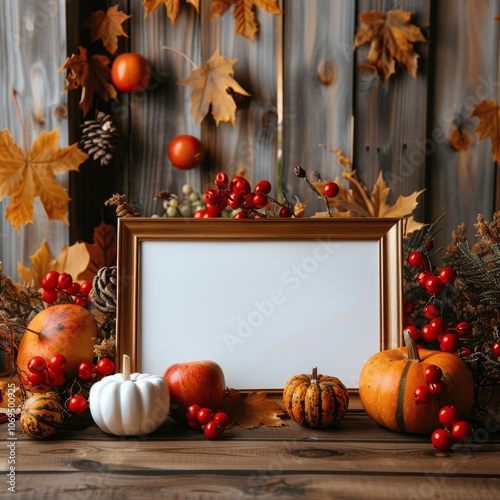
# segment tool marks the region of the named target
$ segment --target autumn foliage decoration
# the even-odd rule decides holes
[[[359,17],[361,25],[355,35],[354,44],[354,50],[368,43],[370,47],[368,57],[369,64],[359,65],[359,69],[369,69],[374,71],[380,78],[383,84],[396,72],[396,62],[414,78],[417,73],[419,56],[413,48],[413,44],[418,42],[423,43],[427,41],[417,26],[411,24],[412,13],[398,9],[383,13],[375,10],[363,13]]]

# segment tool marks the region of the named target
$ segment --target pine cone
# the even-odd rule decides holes
[[[112,160],[118,144],[118,132],[112,118],[104,113],[99,111],[95,120],[88,120],[81,124],[82,129],[82,136],[79,143],[79,148],[85,152],[95,161],[99,161],[102,166],[106,166]]]
[[[92,288],[90,293],[90,297],[93,305],[100,311],[109,314],[114,314],[116,310],[117,282],[117,269],[116,265],[111,267],[104,267],[99,270],[93,280]]]

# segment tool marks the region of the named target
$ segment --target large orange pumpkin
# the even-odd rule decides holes
[[[287,381],[283,393],[284,407],[290,417],[302,426],[315,428],[328,427],[338,422],[345,416],[349,402],[349,395],[345,386],[338,378],[317,374],[317,368],[313,368],[312,375],[301,374],[293,376]]]
[[[417,348],[409,332],[404,331],[405,347],[382,351],[374,355],[365,363],[360,374],[359,393],[362,404],[368,415],[380,425],[396,431],[411,433],[430,433],[439,427],[438,412],[440,407],[447,405],[455,405],[461,419],[467,418],[472,409],[474,400],[474,387],[472,375],[465,363],[455,355],[445,352]],[[424,373],[428,365],[437,365],[443,372],[442,379],[446,384],[446,390],[440,398],[434,398],[426,404],[417,403],[414,396],[414,391],[417,387],[426,385]]]

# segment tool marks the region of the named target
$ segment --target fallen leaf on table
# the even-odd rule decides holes
[[[81,163],[87,159],[88,155],[79,149],[77,143],[67,147],[59,148],[58,143],[60,138],[58,129],[49,132],[44,131],[34,140],[29,152],[23,150],[18,146],[8,130],[0,130],[0,200],[7,196],[12,197],[5,213],[5,218],[11,222],[14,228],[33,221],[34,198],[39,197],[49,219],[67,222],[67,206],[70,199],[66,190],[55,180],[55,174],[66,171],[78,171]]]
[[[229,388],[221,405],[221,409],[229,416],[231,424],[235,423],[243,427],[250,429],[258,427],[262,424],[271,427],[278,427],[286,425],[278,415],[282,415],[286,412],[277,402],[267,399],[267,393],[262,391],[252,392],[245,396],[241,396],[239,392]]]
[[[390,11],[386,14],[373,10],[359,15],[361,25],[355,35],[354,42],[354,50],[367,43],[370,43],[368,59],[377,72],[383,84],[395,73],[395,61],[412,76],[416,77],[419,55],[413,50],[413,43],[420,42],[425,43],[427,41],[418,27],[410,23],[412,12],[397,9]]]
[[[211,105],[213,118],[218,126],[219,121],[235,123],[235,112],[237,107],[235,102],[231,95],[226,90],[232,88],[234,92],[247,96],[250,95],[232,77],[234,73],[233,65],[238,59],[228,59],[220,54],[217,48],[208,61],[202,66],[191,71],[186,78],[177,82],[179,85],[187,85],[192,87],[191,98],[191,113],[196,124],[200,124],[207,114]]]
[[[169,18],[172,24],[175,25],[180,11],[180,0],[144,0],[143,3],[145,10],[145,18],[154,11],[162,4],[164,4]],[[194,6],[197,12],[199,12],[199,0],[186,0],[186,3],[190,4]]]
[[[118,10],[120,6],[118,4],[108,8],[106,12],[103,10],[92,12],[87,18],[82,26],[90,29],[91,41],[94,42],[101,39],[104,47],[110,54],[115,54],[118,49],[118,37],[121,36],[128,38],[128,34],[123,29],[122,24],[132,16]]]
[[[18,273],[22,281],[27,282],[34,281],[36,288],[40,288],[43,277],[51,270],[69,273],[75,280],[79,275],[86,270],[89,264],[90,257],[87,249],[85,243],[76,243],[71,246],[64,245],[57,257],[53,259],[48,246],[47,241],[44,241],[40,247],[30,258],[33,269],[31,269],[18,263]]]
[[[235,33],[240,34],[249,39],[253,39],[258,30],[258,25],[255,16],[255,8],[260,8],[269,14],[279,14],[282,12],[277,5],[277,0],[212,0],[210,11],[208,18],[210,19],[216,16],[222,16],[230,7],[234,5],[233,16],[236,22]]]
[[[117,92],[111,80],[110,67],[110,60],[107,56],[99,54],[92,55],[89,60],[87,56],[87,50],[83,47],[78,47],[79,53],[67,58],[66,62],[58,71],[68,70],[66,91],[75,90],[81,87],[82,91],[79,105],[83,112],[84,116],[88,113],[92,106],[95,92],[106,101],[117,99]]]
[[[470,116],[479,118],[479,123],[475,130],[480,141],[490,137],[492,142],[492,147],[491,151],[494,161],[498,163],[500,162],[500,106],[495,102],[487,100],[484,100],[475,106],[474,110]]]

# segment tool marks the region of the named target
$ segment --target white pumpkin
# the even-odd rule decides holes
[[[168,384],[164,378],[160,376],[141,373],[130,373],[130,358],[124,355],[123,372],[107,376],[92,385],[89,395],[89,406],[92,417],[96,424],[102,431],[119,436],[145,435],[156,431],[166,419],[169,413],[170,399]]]

